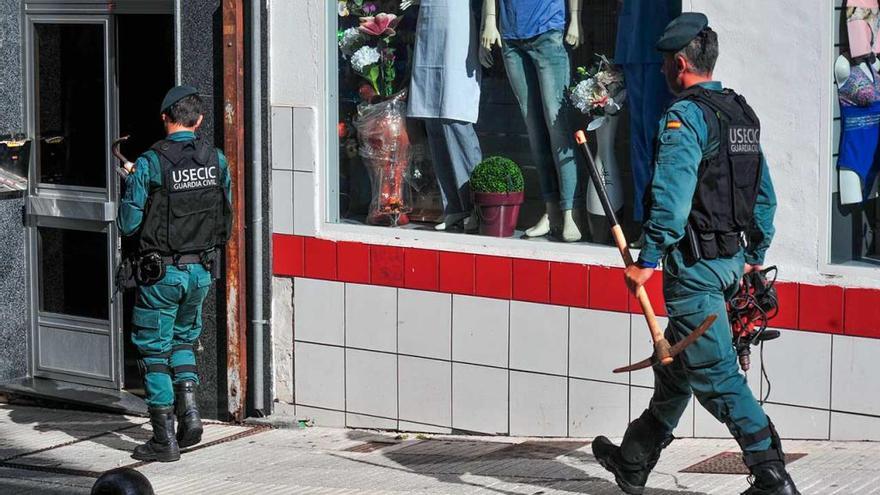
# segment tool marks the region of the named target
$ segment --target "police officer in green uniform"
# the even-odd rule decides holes
[[[167,136],[138,158],[134,165],[125,164],[129,172],[119,210],[118,225],[123,235],[138,235],[138,258],[135,264],[138,284],[136,300],[132,318],[133,329],[132,340],[140,353],[153,437],[134,451],[133,458],[146,461],[177,461],[180,457],[180,449],[200,443],[203,429],[195,398],[195,389],[198,383],[194,346],[202,330],[202,306],[213,280],[212,272],[217,268],[221,248],[228,238],[231,219],[230,177],[225,157],[222,153],[197,137],[195,133],[203,121],[203,102],[195,88],[179,85],[171,89],[163,100],[160,113]],[[175,433],[175,417],[179,425]]]
[[[744,452],[744,460],[752,473],[747,495],[793,495],[799,493],[786,470],[779,435],[739,372],[725,302],[734,295],[744,272],[760,269],[774,233],[775,195],[768,168],[760,147],[760,122],[743,98],[711,78],[718,53],[717,36],[702,13],[685,13],[671,22],[656,46],[664,55],[663,72],[672,91],[677,95],[661,120],[655,158],[655,168],[644,227],[646,243],[637,263],[628,267],[624,276],[631,290],[646,283],[662,259],[663,287],[669,321],[666,338],[676,343],[699,326],[706,317],[714,313],[719,319],[670,366],[654,366],[655,392],[646,411],[629,425],[619,448],[604,437],[597,437],[591,446],[598,461],[613,474],[619,487],[628,494],[641,494],[660,453],[673,439],[672,433],[694,394],[704,408],[726,425]]]

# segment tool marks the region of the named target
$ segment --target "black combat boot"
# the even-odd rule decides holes
[[[188,380],[175,384],[176,413],[178,421],[178,428],[176,436],[180,448],[186,448],[198,444],[201,440],[203,432],[203,425],[197,407],[195,393],[195,389],[196,385],[194,381]]]
[[[592,450],[596,459],[605,469],[614,474],[617,485],[626,493],[632,495],[641,495],[644,491],[648,476],[658,461],[662,450],[670,444],[673,439],[672,435],[665,433],[665,428],[647,409],[641,416],[630,424],[626,432],[620,447],[616,446],[607,438],[603,436],[597,437],[592,443]]]
[[[180,460],[180,453],[174,430],[174,410],[172,406],[160,408],[150,408],[150,421],[153,431],[153,437],[144,444],[135,448],[132,457],[138,460],[168,462]]]
[[[751,487],[742,494],[744,495],[801,495],[785,468],[784,462],[780,461],[769,461],[749,467],[753,477],[749,479]]]
[[[737,439],[743,448],[752,443],[755,438],[765,438],[770,437],[771,443],[770,448],[764,451],[750,452],[744,452],[743,460],[748,467],[752,475],[749,480],[751,487],[741,495],[801,495],[785,468],[785,455],[782,448],[781,440],[772,422],[768,417],[768,427],[746,439]]]

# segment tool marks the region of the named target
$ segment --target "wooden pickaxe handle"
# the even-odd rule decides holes
[[[626,267],[634,263],[627,241],[608,197],[606,188],[596,166],[594,157],[587,143],[586,135],[583,130],[578,130],[575,136],[576,140],[588,162],[588,168],[603,209],[610,224],[613,237]],[[655,349],[655,357],[662,365],[669,365],[674,361],[671,352],[671,346],[665,337],[644,287],[638,287],[634,295],[639,302],[647,322]]]

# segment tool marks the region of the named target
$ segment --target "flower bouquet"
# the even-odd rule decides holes
[[[607,117],[616,115],[621,109],[626,97],[626,92],[623,73],[605,55],[597,55],[597,62],[591,67],[577,67],[578,82],[570,88],[570,99],[573,105],[583,113],[592,117],[588,130],[592,131],[607,123]]]
[[[372,194],[367,219],[368,224],[396,226],[409,223],[408,213],[412,210],[406,181],[410,159],[410,145],[406,122],[406,90],[395,92],[395,83],[397,76],[394,40],[397,33],[395,29],[402,18],[394,14],[381,12],[380,8],[389,7],[380,2],[365,2],[361,0],[338,1],[340,17],[358,16],[359,26],[339,31],[338,38],[340,52],[355,74],[366,81],[358,91],[361,102],[358,106],[354,123],[357,133],[359,155],[370,174]]]
[[[570,89],[570,99],[573,105],[583,113],[591,117],[587,130],[596,132],[597,155],[596,166],[614,211],[619,210],[623,205],[624,194],[620,171],[614,150],[618,121],[617,116],[621,109],[626,97],[623,72],[605,56],[597,55],[597,62],[589,68],[579,67],[577,71],[579,81]],[[605,225],[600,225],[605,213],[598,195],[597,187],[591,180],[587,189],[587,209],[589,213],[590,230],[594,233],[594,240],[603,242],[598,233],[609,231]]]

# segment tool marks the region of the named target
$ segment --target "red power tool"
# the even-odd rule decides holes
[[[755,271],[744,275],[739,291],[728,303],[728,315],[733,336],[733,344],[737,352],[740,365],[743,371],[748,371],[750,367],[751,345],[756,346],[763,342],[775,339],[780,336],[780,332],[773,330],[767,330],[769,321],[778,313],[778,301],[775,287],[777,268],[773,266],[760,271]]]

